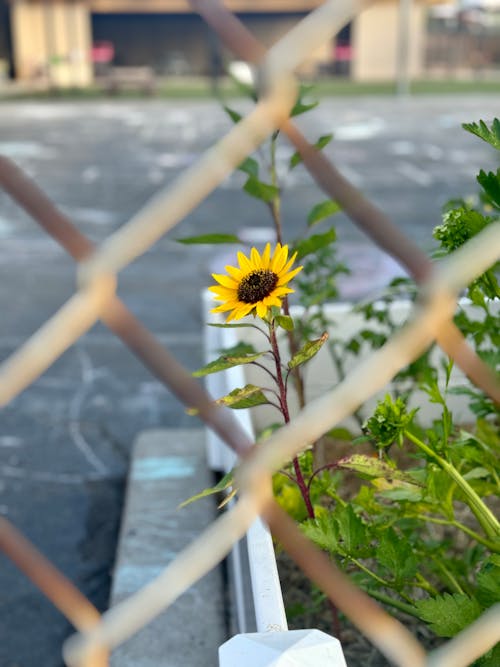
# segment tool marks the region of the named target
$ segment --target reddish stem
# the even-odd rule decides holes
[[[289,423],[290,418],[287,400],[287,392],[285,383],[283,377],[280,354],[276,336],[274,322],[270,322],[270,340],[272,348],[272,353],[275,361],[276,371],[276,378],[279,390],[280,404],[285,423]],[[296,481],[298,485],[306,507],[309,518],[315,519],[315,512],[311,500],[308,486],[303,475],[298,457],[293,457],[293,464],[296,477]]]

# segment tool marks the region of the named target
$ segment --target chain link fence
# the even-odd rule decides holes
[[[0,548],[45,593],[79,631],[63,645],[64,658],[70,667],[103,667],[108,664],[109,652],[154,618],[202,576],[219,563],[260,513],[292,558],[356,626],[388,659],[401,667],[458,667],[468,665],[500,640],[500,604],[493,607],[467,629],[429,656],[411,633],[345,577],[324,554],[309,542],[272,499],[271,474],[312,441],[339,422],[383,386],[403,367],[436,341],[472,381],[499,402],[500,388],[489,370],[468,346],[452,320],[459,291],[498,259],[500,252],[500,223],[495,223],[447,259],[435,265],[378,210],[351,185],[328,160],[308,143],[288,116],[298,93],[293,71],[317,45],[329,39],[363,7],[357,0],[336,0],[327,2],[310,14],[267,52],[218,0],[190,0],[193,5],[236,56],[257,67],[260,96],[255,108],[194,165],[158,194],[126,224],[96,249],[71,223],[26,175],[6,158],[0,158],[0,184],[78,263],[79,290],[23,345],[0,366],[0,404],[4,406],[28,386],[98,320],[103,321],[182,402],[197,409],[200,415],[243,460],[238,472],[239,500],[232,509],[221,515],[150,584],[102,615],[4,518],[0,519]],[[409,323],[331,391],[307,406],[292,422],[274,434],[263,448],[255,449],[227,410],[216,407],[210,396],[128,310],[115,293],[118,272],[143,253],[209,195],[233,169],[278,127],[289,138],[320,187],[340,204],[349,217],[381,247],[399,261],[421,286],[420,297]]]

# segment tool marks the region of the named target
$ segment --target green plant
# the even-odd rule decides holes
[[[437,636],[452,637],[500,598],[500,525],[494,513],[500,502],[498,409],[488,397],[467,385],[450,387],[453,365],[448,359],[437,364],[430,350],[395,376],[392,395],[387,395],[367,420],[362,409],[355,415],[364,435],[358,438],[339,428],[327,435],[350,442],[350,453],[319,463],[316,442],[274,477],[274,494],[280,504],[300,522],[307,535],[323,549],[370,594],[390,608],[424,622]],[[268,247],[261,255],[253,248],[249,258],[239,256],[239,267],[226,267],[230,277],[214,276],[219,284],[212,289],[223,304],[214,310],[230,313],[229,319],[238,319],[252,312],[260,320],[220,323],[213,326],[257,328],[264,338],[264,349],[258,350],[246,343],[221,351],[220,357],[195,373],[198,377],[244,363],[261,367],[272,382],[263,388],[248,383],[218,400],[234,410],[266,404],[276,407],[283,424],[290,420],[288,386],[293,382],[301,408],[307,399],[301,369],[325,345],[341,378],[345,376],[345,359],[384,344],[401,324],[396,306],[400,299],[413,300],[418,291],[409,279],[395,279],[379,298],[356,306],[366,325],[347,341],[336,335],[322,305],[338,297],[337,278],[349,269],[337,260],[335,228],[318,233],[315,227],[340,209],[329,199],[314,206],[308,216],[305,237],[292,242],[293,258],[303,264],[295,280],[298,299],[304,310],[299,321],[291,318],[286,292],[272,292],[279,284],[281,265],[273,264]],[[461,304],[455,321],[479,354],[494,369],[498,369],[500,333],[497,311],[500,294],[496,265],[470,284],[465,295],[475,311]],[[442,224],[433,231],[439,246],[435,256],[447,255],[498,218],[500,207],[500,170],[477,175],[483,192],[477,202],[453,201],[445,205]],[[282,189],[277,175],[276,150],[279,134],[275,132],[268,146],[267,176],[262,176],[263,156],[247,158],[239,168],[248,176],[243,191],[267,205],[278,241],[273,258],[284,249],[281,210]],[[428,429],[418,423],[419,410],[408,406],[417,389],[424,390],[428,401],[439,406],[440,415]],[[464,393],[475,416],[474,424],[455,424],[448,400],[452,393]],[[255,301],[246,298],[240,287],[250,274],[259,274],[259,281],[269,271],[275,275]],[[495,147],[500,148],[500,123],[496,119],[490,128],[484,123],[463,126]],[[234,494],[232,473],[194,498],[230,489],[229,497]],[[477,663],[483,667],[494,667],[500,660],[498,645]],[[209,235],[184,242],[235,242],[237,236]],[[303,113],[316,106],[305,102],[303,90],[293,113]],[[320,151],[331,139],[330,135],[318,138],[315,146]],[[287,168],[297,168],[301,157],[294,153]],[[225,108],[232,121],[239,122],[238,112]],[[280,425],[275,423],[262,435],[261,440]]]

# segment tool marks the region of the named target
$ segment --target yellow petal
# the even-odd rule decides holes
[[[242,271],[236,267],[231,266],[227,265],[225,268],[226,272],[231,275],[231,277],[239,283],[239,282],[243,276],[244,275]]]
[[[217,296],[215,297],[219,300],[233,301],[237,302],[237,295],[235,291],[227,288],[216,286],[212,286],[207,289],[211,292]]]
[[[221,312],[225,312],[234,308],[234,304],[232,304],[224,303],[210,310],[212,311],[209,312],[215,312],[213,313]]]
[[[263,303],[269,308],[269,307],[274,306],[280,307],[281,305],[281,301],[279,297],[271,295],[263,299]]]
[[[238,283],[232,278],[226,275],[222,274],[212,274],[212,276],[217,282],[226,287],[234,289],[237,289],[238,285]]]
[[[270,243],[267,243],[264,250],[262,254],[262,268],[265,269],[269,269],[270,259]]]
[[[294,262],[297,255],[297,253],[296,251],[293,255],[282,269],[282,273],[286,273],[290,269]]]
[[[294,291],[293,289],[286,287],[282,287],[278,286],[278,287],[274,289],[270,296],[284,296],[282,295],[293,293]]]
[[[249,273],[253,271],[253,267],[252,264],[248,258],[240,251],[237,254],[239,264],[242,271],[245,274]]]
[[[264,318],[267,312],[268,308],[262,301],[258,302],[257,302],[256,306],[257,314],[259,317]]]
[[[257,269],[261,268],[261,258],[259,253],[255,247],[252,247],[251,252],[251,262],[253,266],[254,269]]]
[[[294,277],[296,275],[301,271],[303,267],[297,267],[297,268],[279,277],[279,279],[277,285],[280,286],[285,284],[292,280]]]
[[[272,264],[271,269],[275,272],[273,273],[279,274],[282,269],[285,265],[287,260],[288,254],[288,246],[284,245],[281,249],[279,253],[277,253]]]

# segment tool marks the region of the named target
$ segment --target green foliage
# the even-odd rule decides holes
[[[263,182],[254,176],[250,175],[243,188],[248,194],[267,203],[273,201],[279,194],[279,189],[277,186]]]
[[[223,106],[223,109],[229,117],[235,124],[239,122],[242,118],[242,115],[238,112],[234,110],[227,106]]]
[[[416,408],[408,413],[405,401],[399,397],[394,401],[388,393],[383,401],[378,403],[377,407],[373,415],[364,424],[363,431],[373,439],[378,448],[385,449],[396,443],[401,447],[403,443],[405,430],[410,426],[416,413]]]
[[[438,636],[445,637],[452,637],[478,618],[481,612],[481,608],[477,600],[466,595],[457,593],[453,594],[445,593],[444,595],[422,600],[416,601],[415,605],[421,617],[424,621],[428,622],[431,628]]]
[[[175,239],[178,242],[186,245],[197,244],[240,244],[243,242],[236,235],[223,233],[213,233],[211,234],[207,234]]]
[[[479,120],[479,124],[474,122],[462,124],[462,127],[466,130],[479,137],[488,143],[494,148],[500,151],[500,120],[496,117],[492,123],[490,129],[488,126],[483,120]]]
[[[302,261],[307,256],[314,253],[323,248],[324,248],[332,243],[336,240],[336,232],[333,227],[326,232],[319,234],[315,234],[297,242],[293,249],[297,254],[297,261]]]
[[[330,199],[328,199],[317,204],[312,208],[307,218],[307,223],[310,228],[323,220],[341,211],[340,205],[336,202]]]
[[[213,361],[192,373],[194,377],[201,377],[240,365],[251,363],[263,356],[265,352],[255,352],[253,346],[242,344],[238,347],[226,352]]]
[[[294,106],[291,111],[291,118],[305,113],[312,110],[318,106],[319,102],[317,101],[310,101],[310,102],[306,99],[311,92],[312,86],[304,84],[300,84],[299,92],[297,100]]]
[[[268,404],[269,402],[261,389],[254,385],[248,384],[241,388],[237,388],[233,390],[227,395],[217,400],[217,403],[233,409],[244,409],[254,407],[259,405]]]
[[[209,487],[187,499],[179,505],[179,509],[185,507],[191,503],[206,497],[222,493],[232,487],[234,483],[234,472],[232,469],[230,472],[226,473],[216,485]]]
[[[372,596],[398,612],[413,615],[439,636],[452,637],[492,605],[500,602],[500,525],[490,507],[499,502],[500,411],[487,396],[475,388],[450,386],[453,364],[447,359],[435,366],[431,349],[396,375],[390,391],[366,420],[360,412],[355,415],[366,436],[354,439],[335,430],[330,436],[352,443],[353,449],[319,467],[315,453],[310,449],[273,477],[274,494],[280,505],[301,524],[302,530]],[[218,402],[237,409],[269,403],[281,407],[286,422],[287,387],[292,378],[299,388],[302,368],[325,344],[340,378],[345,377],[345,360],[382,346],[401,325],[400,299],[414,301],[418,288],[407,278],[394,279],[379,297],[356,306],[365,323],[348,341],[322,333],[331,327],[321,305],[338,297],[338,278],[349,269],[338,260],[335,227],[311,235],[310,229],[339,212],[340,206],[330,198],[314,205],[307,216],[304,236],[291,245],[303,267],[295,282],[297,296],[306,312],[294,322],[286,310],[273,309],[267,321],[272,351],[260,352],[245,344],[222,352],[220,357],[195,373],[198,377],[241,364],[257,363],[265,353],[275,365],[276,390],[249,385],[232,391]],[[435,254],[439,258],[451,253],[497,220],[500,207],[500,168],[495,172],[481,170],[476,179],[481,189],[479,202],[459,197],[444,205],[442,222],[433,232],[439,246]],[[500,365],[500,320],[497,305],[500,294],[497,264],[474,281],[466,291],[474,309],[460,307],[454,320],[481,358],[495,371]],[[267,204],[280,242],[284,242],[281,215],[281,190],[275,156],[280,134],[277,130],[268,142],[269,156],[247,157],[238,168],[248,176],[243,191]],[[408,407],[416,389],[424,389],[427,401],[438,406],[440,414],[429,429],[420,426],[417,409]],[[456,426],[448,404],[450,395],[462,392],[477,418],[468,428]],[[490,126],[484,122],[464,124],[464,128],[500,150],[500,121],[496,118]],[[303,85],[291,115],[306,113],[318,104],[308,100],[309,88]],[[290,361],[282,363],[275,336],[278,328],[291,343]],[[477,667],[496,667],[500,662],[500,649],[498,645],[477,662]],[[231,488],[231,478],[196,496],[200,497]],[[322,135],[313,146],[319,151],[329,144],[333,135]],[[292,154],[287,169],[295,169],[302,161],[299,153]],[[241,114],[227,107],[225,111],[234,123],[241,121]],[[263,432],[260,447],[280,424],[274,424]],[[232,235],[216,235],[216,242],[238,242]],[[371,444],[375,455],[354,449]],[[216,326],[238,327],[253,326],[245,323]]]
[[[290,316],[278,314],[274,318],[275,323],[280,327],[287,331],[293,331],[295,327],[293,319]]]
[[[330,143],[333,138],[333,134],[327,134],[319,137],[319,139],[312,145],[318,150],[320,150]],[[302,162],[302,158],[299,152],[295,152],[290,159],[289,164],[289,168],[292,169]],[[313,108],[312,106],[308,108]]]
[[[291,370],[307,362],[317,354],[328,338],[328,334],[325,332],[319,339],[306,342],[302,348],[292,357],[288,363],[288,368]]]
[[[483,170],[481,170],[477,177],[477,181],[482,187],[489,203],[495,208],[500,209],[500,169],[498,169],[496,173],[492,172],[487,173]]]

